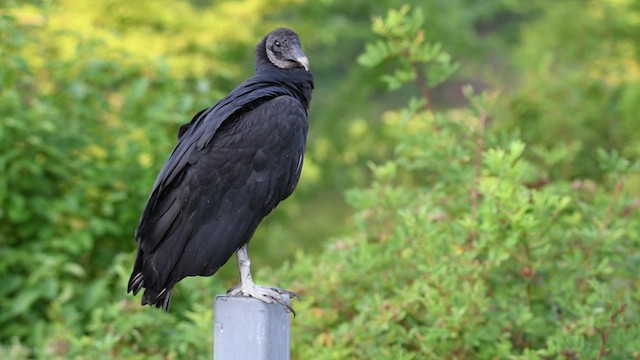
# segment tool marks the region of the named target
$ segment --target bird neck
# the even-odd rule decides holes
[[[266,37],[256,46],[255,67],[255,73],[254,77],[262,81],[275,84],[287,88],[291,94],[299,100],[303,105],[305,109],[308,109],[311,99],[312,92],[314,88],[313,76],[310,72],[302,68],[284,69],[279,68],[269,61],[266,55]]]
[[[285,90],[287,94],[296,98],[301,102],[305,109],[309,108],[312,92],[314,88],[313,77],[311,73],[303,69],[282,69],[278,68],[269,62],[256,66],[256,73],[249,82],[264,84],[261,86],[276,86]]]

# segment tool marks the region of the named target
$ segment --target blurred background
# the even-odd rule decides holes
[[[249,248],[258,283],[276,283],[307,295],[300,306],[302,320],[294,319],[294,348],[293,358],[508,358],[605,358],[609,351],[599,331],[614,323],[620,303],[605,312],[604,325],[584,329],[576,343],[593,344],[593,353],[554,349],[542,336],[514,335],[506,324],[496,332],[509,345],[491,355],[477,351],[483,340],[457,339],[459,347],[430,353],[416,345],[370,351],[386,341],[376,335],[361,340],[342,335],[368,307],[325,299],[304,284],[341,276],[339,268],[321,276],[315,270],[338,249],[366,255],[359,243],[385,232],[365,222],[376,207],[394,214],[420,207],[364,200],[357,190],[345,199],[345,191],[383,184],[386,175],[377,165],[403,158],[397,147],[413,139],[427,148],[438,141],[420,133],[431,128],[396,125],[411,99],[423,97],[435,118],[459,119],[467,111],[480,117],[487,148],[505,146],[515,137],[527,145],[523,156],[536,170],[517,185],[533,193],[552,183],[567,191],[603,191],[589,206],[604,214],[626,211],[627,219],[612,230],[627,242],[613,242],[610,249],[626,267],[620,274],[616,256],[597,258],[610,264],[597,278],[623,292],[618,298],[630,309],[638,303],[638,284],[631,274],[640,266],[638,254],[638,216],[640,177],[630,169],[623,177],[621,167],[632,169],[640,154],[640,0],[430,0],[412,1],[206,0],[138,1],[100,0],[3,0],[0,11],[0,358],[210,358],[212,331],[212,298],[237,283],[235,259],[211,279],[188,279],[176,287],[170,314],[139,307],[139,299],[124,293],[134,257],[133,233],[156,175],[176,142],[177,128],[253,74],[254,47],[273,27],[288,26],[299,34],[317,84],[311,107],[309,141],[302,178],[296,192],[262,223]],[[375,61],[360,54],[371,53],[384,34],[427,42],[444,54],[436,61],[450,77],[429,85],[426,95],[417,75],[393,73],[395,66],[412,70],[410,60]],[[409,165],[395,186],[408,190],[437,188],[437,170],[415,173]],[[459,156],[470,175],[453,181],[466,191],[485,172],[473,172],[474,162],[476,132],[470,132],[470,151]],[[490,111],[474,105],[462,90],[468,84],[491,99]],[[418,338],[404,319],[388,319],[378,324],[398,323],[405,329],[388,341],[401,345],[399,338]],[[387,31],[372,27],[372,19],[387,19]],[[453,218],[466,216],[461,208],[441,210]],[[638,327],[619,325],[630,339]],[[408,5],[393,20],[387,11]],[[521,265],[517,271],[528,280],[530,269]],[[585,214],[571,226],[591,223]],[[551,314],[554,301],[548,301],[543,314]],[[637,347],[620,358],[638,356]],[[480,210],[473,205],[470,213],[473,220]],[[407,81],[397,84],[385,73]],[[353,298],[372,295],[365,289]],[[535,349],[548,351],[526,357]],[[414,263],[402,268],[415,272]],[[415,19],[406,26],[401,19]]]

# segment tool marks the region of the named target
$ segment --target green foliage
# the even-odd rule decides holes
[[[556,3],[540,2],[533,6],[545,11],[538,21],[525,24],[520,31],[521,42],[514,50],[513,62],[521,75],[517,80],[519,84],[517,91],[506,93],[501,105],[499,126],[520,132],[524,140],[552,149],[567,146],[574,148],[574,155],[548,169],[555,174],[571,178],[598,178],[601,174],[598,167],[595,152],[600,147],[620,150],[625,157],[639,158],[640,137],[635,129],[640,111],[640,28],[636,23],[640,10],[634,1],[575,1],[571,0]],[[554,36],[549,36],[548,29],[554,29]]]
[[[252,71],[252,47],[260,36],[275,26],[291,26],[300,33],[317,82],[311,113],[310,141],[302,181],[296,193],[260,226],[250,249],[259,280],[302,292],[292,333],[293,356],[300,359],[431,358],[636,358],[640,347],[638,281],[640,239],[638,153],[638,7],[633,1],[394,1],[142,1],[122,8],[118,1],[8,1],[0,10],[0,273],[0,359],[61,358],[183,359],[211,357],[212,297],[236,282],[235,266],[226,267],[212,279],[194,278],[178,284],[169,315],[142,306],[124,291],[134,255],[132,233],[155,176],[174,143],[177,126],[224,94]],[[464,89],[467,106],[442,110],[461,101],[440,98],[465,81],[487,83],[497,91],[474,96],[471,86]],[[355,210],[352,231],[343,231],[350,211],[343,206],[342,189],[356,186],[345,197]],[[292,257],[296,258],[275,271],[264,267]]]
[[[192,283],[186,285],[183,291],[190,291],[190,307],[181,311],[168,313],[160,312],[150,313],[148,309],[141,308],[138,303],[126,300],[108,303],[93,310],[84,328],[80,332],[73,323],[63,318],[54,328],[54,332],[48,339],[40,356],[72,358],[171,359],[196,358],[211,351],[212,347],[212,338],[210,330],[213,319],[212,308],[208,302],[198,300],[211,296],[202,285],[195,289]],[[128,280],[131,263],[119,261],[114,266],[118,273],[118,280],[122,283]]]
[[[122,295],[122,280],[114,275],[113,261],[122,250],[133,246],[131,235],[156,168],[163,158],[154,147],[156,143],[170,144],[176,125],[183,120],[181,116],[194,104],[191,96],[174,96],[184,92],[162,70],[150,75],[140,63],[123,68],[117,61],[95,59],[91,56],[100,44],[88,42],[80,44],[74,61],[53,59],[41,65],[33,62],[23,50],[32,42],[43,41],[36,31],[20,24],[16,18],[4,15],[1,20],[2,37],[13,41],[3,45],[0,81],[9,85],[0,95],[0,110],[3,121],[0,144],[5,151],[0,155],[1,180],[0,185],[0,231],[3,235],[0,251],[0,305],[3,309],[0,319],[0,339],[15,336],[29,339],[29,345],[42,344],[48,332],[48,322],[62,318],[81,327],[91,310],[101,305],[117,289]],[[37,56],[46,57],[55,50],[56,42],[42,48]]]
[[[423,30],[424,16],[420,8],[409,14],[410,7],[406,5],[397,11],[391,10],[386,18],[377,17],[373,18],[373,32],[385,39],[367,44],[365,52],[358,59],[359,63],[367,67],[374,67],[389,59],[395,60],[400,63],[391,75],[383,75],[382,79],[388,86],[390,90],[395,90],[407,83],[419,79],[420,86],[433,87],[438,85],[451,76],[458,67],[451,64],[451,57],[443,51],[441,44],[432,44],[425,41],[425,34]],[[422,80],[423,74],[418,70],[418,66],[425,67],[426,79]]]
[[[286,272],[305,295],[297,308],[301,316],[293,324],[295,358],[338,359],[431,359],[454,358],[492,359],[585,358],[635,358],[640,356],[639,293],[637,275],[640,222],[637,207],[619,184],[640,168],[616,154],[602,151],[600,162],[608,175],[605,183],[588,185],[559,178],[540,184],[542,170],[523,157],[527,146],[518,139],[497,140],[484,127],[493,100],[490,96],[471,97],[471,110],[440,113],[406,108],[386,114],[385,121],[397,144],[395,158],[372,168],[374,179],[370,187],[349,191],[347,198],[357,211],[355,219],[358,230],[353,236],[337,239],[317,258],[300,257]],[[398,14],[392,11],[385,22]]]

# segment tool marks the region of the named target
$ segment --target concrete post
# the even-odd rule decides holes
[[[280,304],[267,304],[250,297],[236,297],[225,295],[217,295],[214,312],[214,360],[290,360],[290,316]]]

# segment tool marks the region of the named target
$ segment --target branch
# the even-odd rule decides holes
[[[625,312],[627,304],[623,303],[609,318],[609,323],[605,331],[599,330],[600,334],[601,342],[600,348],[598,354],[598,360],[602,360],[606,354],[606,344],[617,317]]]
[[[621,177],[616,183],[613,194],[612,194],[608,204],[603,222],[603,227],[607,227],[611,219],[612,214],[614,205],[617,201],[622,191],[625,182],[625,178]]]
[[[478,217],[478,207],[479,193],[478,188],[481,175],[482,166],[482,155],[484,150],[485,136],[485,132],[488,116],[484,108],[478,107],[479,115],[479,124],[478,135],[476,139],[476,150],[474,162],[474,175],[470,190],[471,210],[471,215],[474,222],[477,223]],[[470,234],[469,243],[473,243],[477,236],[476,230]]]
[[[417,86],[426,102],[425,107],[435,116],[436,115],[435,110],[430,99],[431,97],[431,91],[426,84],[426,80],[423,74],[419,71],[418,67],[418,63],[412,60],[411,65],[412,69],[416,76],[415,82]]]

